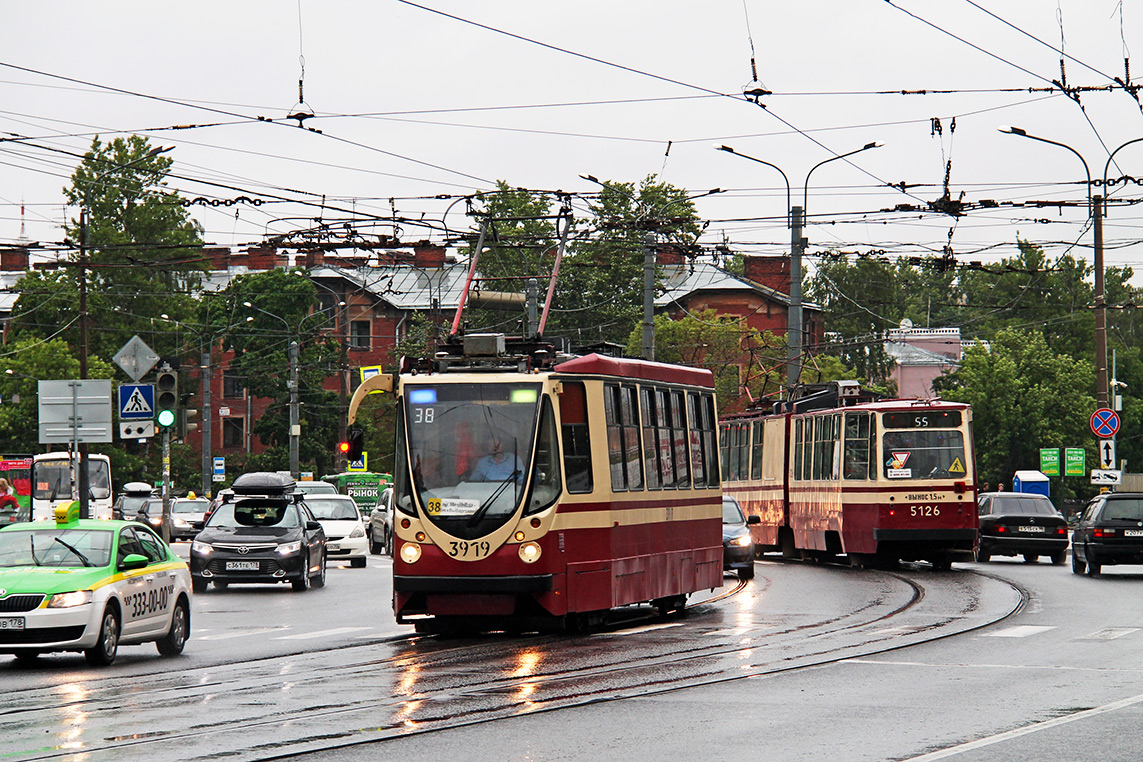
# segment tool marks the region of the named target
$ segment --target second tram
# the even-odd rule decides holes
[[[717,453],[713,375],[707,370],[595,355],[556,358],[547,344],[507,345],[501,335],[469,335],[428,361],[406,368],[397,385],[398,414],[394,484],[394,610],[398,622],[415,624],[420,631],[580,627],[603,620],[609,610],[628,604],[651,603],[663,613],[681,609],[690,593],[722,586],[721,498]],[[350,405],[351,422],[364,395],[393,381],[377,376],[361,384]]]
[[[785,556],[828,560],[845,553],[852,565],[891,565],[901,561],[927,560],[939,569],[947,569],[953,561],[972,561],[975,553],[978,526],[971,407],[937,400],[878,399],[851,381],[812,386],[798,399],[781,403],[775,413],[750,412],[726,417],[719,428],[725,492],[736,497],[747,514],[760,516],[761,522],[751,526],[758,552],[779,551]]]

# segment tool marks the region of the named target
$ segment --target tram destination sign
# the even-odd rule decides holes
[[[955,428],[960,426],[962,417],[960,411],[942,411],[926,410],[919,412],[888,412],[883,415],[883,427],[887,429],[926,428]]]

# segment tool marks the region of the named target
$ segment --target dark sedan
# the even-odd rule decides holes
[[[1108,493],[1097,496],[1090,501],[1072,534],[1072,571],[1077,574],[1087,573],[1091,576],[1097,576],[1104,565],[1131,564],[1143,564],[1143,493]]]
[[[723,528],[724,570],[735,570],[741,580],[753,579],[755,550],[748,525],[760,523],[760,517],[752,515],[747,519],[736,499],[730,496],[723,496]]]
[[[997,492],[981,494],[978,499],[979,527],[980,537],[977,558],[978,562],[986,562],[994,555],[1013,556],[1022,555],[1026,562],[1035,563],[1041,555],[1049,557],[1053,564],[1064,564],[1068,545],[1067,522],[1047,497],[1037,494],[1025,493]]]
[[[190,556],[193,589],[202,592],[211,581],[220,590],[233,583],[263,583],[290,582],[295,590],[324,586],[326,575],[326,534],[305,503],[302,494],[293,492],[291,479],[288,485],[276,483],[287,481],[274,474],[247,474],[238,478],[257,477],[244,484],[234,483],[235,494],[227,498],[216,508],[192,543]]]

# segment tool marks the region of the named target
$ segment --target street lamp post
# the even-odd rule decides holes
[[[1088,164],[1081,154],[1069,145],[1030,134],[1022,128],[1011,126],[1000,128],[1000,132],[1018,136],[1063,148],[1075,155],[1081,162],[1085,170],[1089,217],[1092,221],[1093,233],[1093,261],[1095,285],[1094,290],[1095,309],[1096,391],[1097,407],[1106,408],[1108,404],[1108,377],[1106,331],[1106,305],[1104,275],[1103,234],[1102,226],[1103,208],[1103,196],[1092,194],[1091,175]],[[1129,141],[1118,148],[1109,156],[1108,167],[1115,152],[1135,141]]]
[[[807,174],[803,187],[803,206],[791,206],[791,191],[788,177],[782,169],[773,163],[738,152],[733,148],[722,144],[717,149],[768,166],[778,171],[785,181],[787,200],[787,223],[791,231],[790,266],[790,288],[787,327],[788,355],[787,368],[787,397],[792,398],[793,389],[799,383],[802,364],[803,344],[803,317],[801,288],[802,272],[802,256],[809,242],[802,234],[803,219],[808,203],[808,186],[810,177],[815,170],[826,163],[846,158],[864,151],[881,147],[877,142],[871,142],[861,148],[825,159],[812,167]]]
[[[344,442],[347,438],[348,391],[349,385],[348,374],[349,370],[348,353],[348,308],[345,295],[336,291],[309,277],[310,282],[332,295],[337,301],[338,312],[335,321],[336,329],[339,334],[340,354],[339,381],[339,417],[338,442]],[[347,465],[344,454],[338,452],[336,465],[339,471],[347,471]],[[292,272],[301,277],[307,277],[301,270],[296,269]]]
[[[299,477],[300,421],[298,391],[298,342],[297,337],[300,332],[300,320],[298,330],[292,332],[293,338],[290,343],[288,352],[289,362],[289,375],[288,388],[290,393],[289,414],[289,469],[295,479]],[[285,326],[289,335],[291,331],[289,323],[282,317],[258,307],[247,300],[243,305],[281,321]],[[251,422],[247,421],[248,427]]]

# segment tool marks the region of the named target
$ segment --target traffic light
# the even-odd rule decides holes
[[[169,429],[176,423],[178,406],[178,372],[170,369],[158,371],[156,379],[156,407],[155,416],[157,424],[164,429]]]
[[[179,439],[185,441],[189,432],[196,431],[199,427],[198,423],[194,421],[196,420],[200,412],[196,409],[179,408]]]
[[[352,426],[347,433],[348,441],[339,442],[339,452],[347,457],[348,461],[357,461],[361,459],[364,448],[364,430],[357,426]]]

